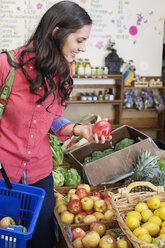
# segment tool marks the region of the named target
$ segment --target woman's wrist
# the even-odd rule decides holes
[[[79,123],[75,123],[73,127],[71,136],[79,136],[80,134],[80,132],[78,131],[80,131],[78,126],[82,125]]]

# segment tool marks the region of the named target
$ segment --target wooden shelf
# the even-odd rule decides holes
[[[124,111],[136,111],[140,112],[145,111],[156,111],[156,109],[155,108],[151,108],[143,109],[139,110],[135,108],[123,108]]]
[[[99,75],[99,77],[90,75],[77,75],[77,74],[72,77],[75,78],[82,79],[80,78],[85,79],[108,79],[106,78],[111,79],[122,79],[123,75],[124,74],[107,74],[105,78],[105,75]]]
[[[88,100],[84,101],[80,100],[69,100],[68,99],[67,104],[108,104],[117,105],[122,103],[122,100],[115,100],[111,101],[107,100]]]

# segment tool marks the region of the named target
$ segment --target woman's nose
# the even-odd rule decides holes
[[[84,52],[86,51],[86,47],[85,43],[82,43],[80,47],[79,46],[79,51]]]

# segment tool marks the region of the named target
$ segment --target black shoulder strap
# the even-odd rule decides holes
[[[13,82],[14,80],[15,70],[14,66],[13,68],[12,66],[7,76],[0,92],[0,119],[1,119],[6,103],[7,105],[7,100],[10,94]],[[7,52],[9,55],[12,61],[15,61],[14,55],[10,52]]]

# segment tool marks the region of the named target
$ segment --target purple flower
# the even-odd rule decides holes
[[[98,41],[96,45],[96,46],[98,49],[102,49],[103,47],[103,41]]]
[[[43,5],[41,3],[37,3],[36,5],[37,9],[41,9]]]

